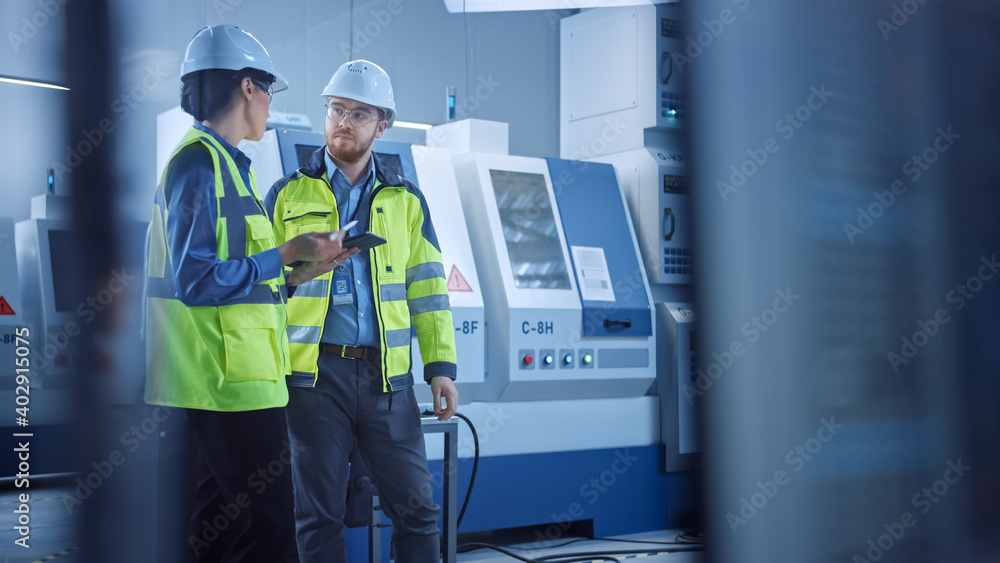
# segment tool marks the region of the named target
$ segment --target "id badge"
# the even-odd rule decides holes
[[[333,276],[333,285],[331,293],[332,304],[336,305],[353,304],[353,293],[351,279],[349,275],[343,274]]]

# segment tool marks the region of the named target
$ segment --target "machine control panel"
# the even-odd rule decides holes
[[[516,401],[628,397],[643,396],[655,376],[655,349],[650,295],[622,194],[612,166],[590,162],[519,157],[482,153],[456,155],[454,162],[481,279],[489,329],[500,334],[488,339],[489,375],[476,401]]]

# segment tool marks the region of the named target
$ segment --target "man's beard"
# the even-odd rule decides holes
[[[328,142],[327,146],[331,156],[346,164],[356,164],[366,157],[369,150],[373,144],[375,136],[374,131],[369,139],[365,142],[358,142],[362,140],[360,136],[356,134],[351,134],[354,138],[356,148],[349,148],[342,145],[336,145]]]

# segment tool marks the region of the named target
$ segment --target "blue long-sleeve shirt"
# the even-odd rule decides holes
[[[321,342],[342,345],[380,347],[378,329],[371,284],[369,252],[361,252],[334,269],[331,287],[331,297],[324,324]],[[369,158],[368,173],[352,186],[344,174],[333,162],[328,153],[324,150],[327,172],[327,177],[336,200],[341,226],[355,219],[361,199],[373,189],[375,178],[374,157]],[[352,288],[350,301],[345,296],[337,300],[338,282]],[[356,225],[346,233],[348,237],[361,233]]]
[[[221,261],[217,256],[215,178],[212,157],[199,142],[187,147],[177,155],[164,180],[164,185],[169,213],[167,217],[167,232],[177,297],[187,306],[215,306],[224,304],[230,300],[248,295],[254,285],[262,280],[280,277],[282,270],[282,260],[277,248],[243,258]],[[234,160],[245,185],[250,189],[249,175],[251,162],[247,156],[210,128],[197,124],[197,128],[215,138]]]

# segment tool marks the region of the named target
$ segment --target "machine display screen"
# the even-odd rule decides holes
[[[49,230],[48,235],[52,276],[54,305],[57,312],[71,312],[75,308],[73,286],[77,279],[74,275],[69,275],[68,270],[75,265],[74,250],[74,237],[72,231],[62,230]]]
[[[686,176],[670,175],[663,175],[663,187],[664,193],[668,193],[687,194],[689,190],[688,183],[688,179]]]
[[[319,146],[312,145],[296,144],[295,147],[299,166],[301,167],[307,163]],[[385,163],[392,167],[400,176],[403,176],[402,163],[399,155],[387,153],[376,152],[377,156]]]
[[[490,170],[491,179],[516,288],[571,289],[568,271],[546,185],[544,176],[540,174],[494,170]]]
[[[377,156],[381,159],[383,163],[387,164],[395,170],[398,175],[403,176],[402,163],[400,157],[396,154],[376,152]]]
[[[309,161],[313,154],[320,146],[296,144],[295,147],[299,167],[303,166]]]

